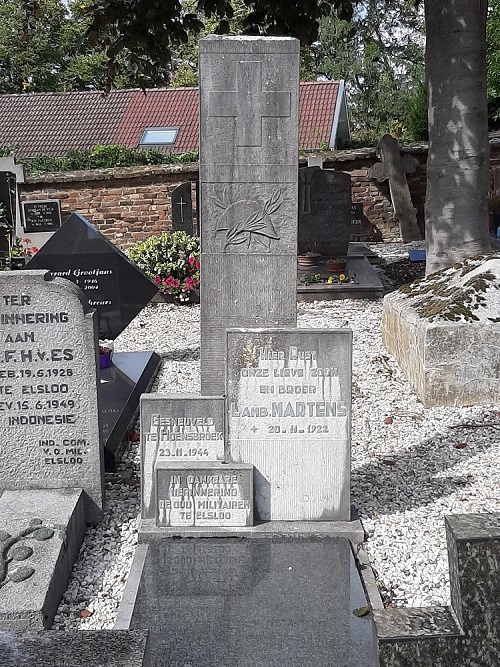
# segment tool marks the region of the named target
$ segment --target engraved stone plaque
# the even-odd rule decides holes
[[[181,184],[172,191],[171,196],[172,226],[172,231],[183,231],[193,236],[193,212],[191,187],[191,182],[186,182]]]
[[[155,511],[153,506],[154,490],[154,470],[157,462],[195,462],[224,461],[225,452],[224,439],[224,397],[204,397],[194,394],[144,394],[141,398],[141,447],[142,517],[153,517]]]
[[[200,183],[201,205],[201,386],[203,395],[221,395],[224,389],[225,347],[225,329],[237,326],[296,326],[297,188],[299,42],[290,38],[224,37],[211,36],[199,41],[200,83]]]
[[[86,517],[92,521],[99,519],[103,501],[102,449],[100,445],[97,394],[97,335],[94,311],[89,310],[81,291],[69,281],[62,279],[51,279],[47,271],[15,271],[0,274],[0,420],[2,436],[0,444],[0,489],[50,489],[83,488],[87,495]]]
[[[350,433],[352,332],[348,330],[233,330],[227,332],[228,357],[227,394],[228,447],[231,460],[254,464],[255,510],[256,519],[297,521],[310,520],[350,520]]]
[[[198,465],[183,463],[168,463],[162,460],[156,463],[157,486],[156,515],[157,526],[168,526],[241,527],[253,525],[253,466],[244,464],[235,464],[207,463]]]

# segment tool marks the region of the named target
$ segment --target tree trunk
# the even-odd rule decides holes
[[[426,74],[428,90],[429,142],[427,170],[426,219],[427,262],[426,273],[431,273],[475,255],[487,253],[491,250],[488,222],[487,199],[489,184],[489,152],[486,83],[485,31],[488,0],[425,0],[426,42]]]

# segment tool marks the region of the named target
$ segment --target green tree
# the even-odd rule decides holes
[[[427,175],[426,224],[428,271],[444,268],[457,261],[490,250],[486,219],[489,169],[487,123],[486,70],[486,30],[487,0],[424,0],[426,32],[426,76],[429,98],[429,151]],[[199,30],[204,26],[196,13],[183,14],[180,1],[144,0],[92,0],[86,9],[91,22],[88,32],[89,44],[104,48],[109,59],[106,64],[106,79],[108,88],[121,67],[132,77],[154,80],[157,70],[170,68],[173,47],[186,42],[190,32]],[[244,32],[256,34],[282,34],[298,37],[303,44],[312,44],[318,37],[318,20],[335,8],[341,20],[350,20],[357,2],[351,0],[247,0],[250,12],[243,22]],[[231,0],[197,0],[197,10],[203,11],[205,17],[217,19],[216,32],[225,33],[234,14]],[[36,0],[22,0],[33,11]]]
[[[70,8],[77,5],[73,2],[69,8],[60,0],[39,0],[36,9],[36,13],[21,0],[3,0],[0,6],[0,93],[11,93],[77,90],[88,88],[102,88],[104,81],[103,70],[108,59],[103,50],[98,48],[90,49],[85,43],[84,37],[91,19],[71,14]]]
[[[376,143],[381,136],[388,132],[400,139],[412,139],[407,123],[408,111],[424,72],[424,22],[422,13],[403,0],[364,0],[358,4],[351,21],[341,20],[335,10],[320,20],[319,38],[306,52],[304,72],[310,78],[345,79],[349,98],[350,118],[353,137],[361,143]]]

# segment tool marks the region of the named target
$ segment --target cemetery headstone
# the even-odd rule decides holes
[[[193,236],[193,222],[192,187],[191,182],[185,182],[174,189],[171,194],[172,228],[173,231],[182,231]]]
[[[99,338],[115,339],[158,291],[157,285],[151,280],[123,253],[109,241],[84,218],[77,213],[73,213],[57,231],[32,258],[26,266],[30,269],[49,269],[52,275],[65,278],[78,285],[88,299],[89,305],[97,310]]]
[[[421,234],[417,223],[416,210],[412,203],[406,175],[415,171],[417,164],[417,160],[406,152],[402,157],[397,139],[386,133],[377,145],[377,153],[381,160],[372,167],[370,176],[380,182],[388,180],[394,212],[394,217],[399,223],[401,238],[404,243],[421,239]]]
[[[3,258],[7,258],[15,233],[15,175],[9,171],[0,171],[0,253]]]
[[[299,213],[298,236],[298,254],[304,254],[310,251],[317,252],[327,259],[347,256],[351,226],[351,179],[349,174],[331,170],[325,170],[318,167],[306,167],[299,169]]]
[[[61,217],[60,200],[45,200],[41,201],[26,201],[22,202],[24,230],[27,232],[39,232],[56,231],[61,225]]]
[[[299,41],[289,38],[271,38],[264,40],[242,36],[226,38],[211,36],[199,41],[200,83],[200,160],[201,224],[201,388],[203,395],[220,395],[224,392],[225,329],[236,326],[296,326],[297,203],[296,198],[297,176],[299,49]]]
[[[352,332],[348,330],[262,330],[233,330],[227,332],[228,357],[227,372],[227,408],[228,438],[231,460],[254,464],[254,510],[257,520],[315,521],[350,520],[350,439],[351,359]]]
[[[142,514],[143,518],[156,516],[156,510],[154,506],[155,488],[155,467],[158,461],[177,462],[225,461],[224,412],[224,397],[203,397],[193,394],[146,394],[141,397],[140,409],[141,421],[141,446]]]
[[[51,278],[47,271],[17,271],[0,273],[0,421],[3,438],[0,447],[0,489],[50,489],[83,488],[87,495],[87,519],[96,520],[100,517],[103,501],[103,475],[98,416],[98,388],[96,349],[97,340],[94,315],[83,301],[80,291],[69,281]]]

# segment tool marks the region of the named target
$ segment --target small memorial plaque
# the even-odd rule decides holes
[[[54,231],[61,227],[61,213],[59,200],[45,200],[43,201],[23,201],[22,205],[24,225],[25,232],[43,232]]]
[[[91,521],[99,519],[103,500],[102,450],[99,435],[97,388],[96,334],[94,312],[88,308],[81,292],[69,281],[51,278],[46,271],[15,271],[0,274],[0,426],[2,434],[0,445],[0,489],[49,489],[84,488],[88,498],[87,514]]]
[[[99,338],[115,339],[158,291],[158,287],[123,253],[107,239],[85,219],[77,213],[73,213],[60,228],[31,259],[26,268],[31,269],[49,269],[52,275],[65,278],[79,286],[87,298],[90,306],[97,310]]]
[[[227,396],[228,443],[230,460],[251,463],[255,466],[255,517],[261,520],[350,520],[350,432],[352,331],[346,330],[259,330],[231,330],[227,332],[228,353]]]
[[[193,464],[159,461],[156,465],[157,484],[156,517],[157,526],[189,527],[193,526],[214,527],[241,527],[253,525],[253,466],[244,464],[225,464],[217,463]]]
[[[171,194],[172,226],[172,231],[182,231],[193,236],[193,212],[191,187],[191,182],[185,182],[174,189]]]
[[[154,496],[154,469],[157,461],[174,462],[223,461],[225,456],[224,437],[224,397],[204,397],[194,394],[144,394],[141,398],[141,468],[142,490],[142,517],[154,517],[154,510],[152,503]]]

